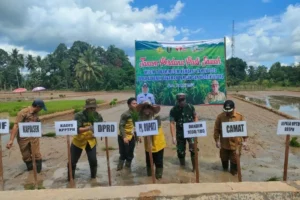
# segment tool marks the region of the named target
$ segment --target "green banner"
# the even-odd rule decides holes
[[[225,46],[224,39],[217,39],[213,40],[193,41],[169,42],[145,41],[135,41],[135,58],[136,80],[136,93],[138,104],[149,99],[153,104],[166,105],[174,105],[176,102],[176,94],[181,93],[185,93],[187,102],[195,105],[204,104],[223,104],[226,99],[226,90],[225,77],[226,73],[225,66]]]

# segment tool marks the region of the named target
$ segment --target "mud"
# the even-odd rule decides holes
[[[285,138],[276,135],[277,122],[281,117],[273,113],[250,104],[233,98],[236,103],[237,111],[243,114],[248,122],[249,146],[249,150],[242,153],[241,161],[243,181],[265,181],[272,177],[277,177],[282,180],[284,156]],[[199,160],[200,182],[237,182],[237,176],[233,176],[228,172],[223,172],[219,158],[219,150],[215,147],[215,143],[213,137],[213,131],[214,121],[216,117],[222,110],[222,106],[195,106],[200,120],[206,120],[208,131],[208,137],[198,139],[199,143]],[[49,188],[65,188],[69,187],[67,180],[67,151],[66,138],[62,137],[55,138],[41,138],[41,152],[43,156],[43,172],[38,175],[39,183],[40,187]],[[145,153],[143,144],[139,144],[136,148],[131,170],[125,168],[120,172],[115,171],[119,155],[118,151],[117,138],[109,138],[109,145],[117,150],[110,150],[110,163],[112,178],[112,185],[129,185],[152,184],[151,177],[146,176]],[[195,174],[191,172],[192,167],[188,150],[186,157],[187,165],[185,169],[181,169],[176,155],[176,148],[172,144],[169,130],[168,115],[171,107],[162,107],[160,114],[164,120],[162,124],[167,141],[164,158],[164,170],[163,179],[156,183],[195,183]],[[5,186],[5,190],[22,190],[30,188],[33,181],[33,174],[26,171],[25,165],[22,161],[18,146],[16,142],[11,150],[4,150],[3,155]],[[104,141],[98,140],[97,148],[98,164],[99,162],[97,179],[93,181],[90,180],[90,173],[86,155],[84,151],[78,163],[75,178],[77,188],[85,188],[101,186],[108,186],[107,167],[105,153],[102,149],[105,147]],[[300,161],[300,149],[292,148],[289,155],[289,159],[288,180],[300,180],[300,175],[299,165]],[[100,111],[103,116],[105,121],[119,121],[120,114],[127,109],[126,103],[113,108]],[[72,115],[62,117],[45,121],[45,131],[49,132],[54,131],[53,121],[73,119]]]

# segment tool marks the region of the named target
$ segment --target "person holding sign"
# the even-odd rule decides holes
[[[214,131],[214,138],[216,143],[216,147],[221,149],[220,150],[220,156],[222,164],[222,166],[224,170],[228,170],[229,161],[230,159],[230,171],[232,175],[236,175],[237,173],[236,148],[237,149],[238,148],[239,152],[241,152],[241,146],[236,146],[236,138],[239,144],[240,143],[241,143],[243,139],[244,142],[242,143],[245,148],[247,137],[242,137],[244,138],[239,137],[237,138],[233,137],[229,138],[224,138],[222,135],[222,123],[225,122],[244,121],[244,119],[243,115],[235,111],[235,105],[233,101],[231,100],[226,100],[224,104],[223,109],[224,112],[218,115],[215,122]],[[241,155],[240,153],[238,154]]]
[[[144,101],[143,103],[138,105],[137,108],[138,113],[139,111],[139,121],[157,120],[158,124],[158,134],[156,135],[151,136],[152,152],[153,162],[155,165],[155,175],[156,179],[161,179],[163,174],[163,163],[164,149],[166,146],[166,142],[163,130],[161,126],[161,122],[160,117],[158,114],[160,110],[160,106],[152,105],[153,104],[149,101]],[[144,146],[145,144],[146,162],[147,170],[147,174],[148,176],[152,176],[151,166],[149,153],[148,142],[145,138]]]
[[[195,160],[194,143],[194,139],[192,138],[184,138],[183,124],[185,123],[198,121],[197,114],[196,114],[194,106],[190,104],[186,103],[186,95],[183,93],[179,93],[176,97],[177,101],[176,105],[170,110],[170,127],[171,135],[173,140],[173,144],[177,145],[177,155],[179,159],[180,163],[181,166],[185,166],[185,160],[186,142],[188,142],[189,146],[189,150],[191,154],[191,160],[193,167],[193,172],[195,169]],[[175,130],[175,122],[176,124],[176,138],[174,134]]]
[[[20,138],[18,123],[23,122],[40,122],[38,115],[38,114],[42,109],[46,111],[47,111],[44,101],[40,99],[37,99],[33,101],[32,106],[25,108],[18,112],[11,134],[9,142],[8,142],[6,147],[9,149],[12,147],[15,136],[17,135],[17,139],[22,156],[22,158],[25,163],[27,167],[28,172],[29,171],[33,170],[32,158],[31,145],[33,149],[34,147],[35,157],[36,163],[37,173],[40,173],[42,169],[42,157],[40,151],[40,145],[39,138],[25,137]]]
[[[74,136],[72,142],[70,149],[71,153],[71,157],[72,175],[75,179],[75,171],[77,163],[80,157],[83,150],[85,150],[87,154],[88,160],[90,167],[91,177],[92,179],[96,178],[97,170],[97,165],[96,144],[97,142],[94,136],[94,131],[93,126],[94,122],[103,122],[103,118],[102,118],[101,114],[96,111],[97,106],[96,99],[92,98],[86,100],[85,109],[83,111],[76,113],[74,118],[77,122],[78,130],[78,135]],[[70,180],[69,171],[68,172],[68,180]]]

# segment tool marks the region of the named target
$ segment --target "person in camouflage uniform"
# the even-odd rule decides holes
[[[90,166],[91,176],[92,179],[96,178],[97,170],[97,165],[96,144],[97,142],[94,136],[94,131],[93,126],[94,122],[103,122],[103,118],[102,118],[101,114],[96,111],[97,106],[96,99],[91,98],[86,100],[85,109],[83,111],[76,113],[74,118],[77,122],[78,130],[78,135],[74,136],[72,142],[70,149],[71,153],[71,158],[72,174],[74,179],[75,173],[76,165],[80,157],[83,150],[85,150],[87,154],[88,160]],[[68,171],[68,180],[70,180],[69,173]]]
[[[122,114],[120,118],[119,129],[118,141],[119,149],[119,155],[120,153],[119,162],[117,167],[117,171],[122,170],[124,165],[125,159],[126,161],[125,166],[130,169],[132,160],[134,157],[134,153],[135,145],[137,138],[135,134],[134,127],[134,122],[138,119],[134,119],[134,113],[136,109],[137,103],[136,98],[131,97],[127,100],[127,104],[129,109]],[[135,117],[138,118],[138,116]]]
[[[191,159],[193,167],[193,172],[195,169],[195,163],[194,140],[191,138],[184,138],[183,125],[185,123],[198,121],[197,114],[196,114],[194,106],[190,104],[186,103],[186,95],[183,93],[179,93],[176,97],[177,101],[176,105],[170,110],[170,127],[173,144],[177,146],[177,155],[179,159],[180,163],[181,166],[185,166],[186,143],[190,144],[189,145],[189,150],[191,154]],[[176,125],[176,137],[174,136],[175,128],[175,123]]]

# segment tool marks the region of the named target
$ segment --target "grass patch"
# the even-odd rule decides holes
[[[297,141],[297,137],[292,137],[291,141],[290,142],[290,146],[295,147],[300,147],[300,143]]]
[[[43,134],[42,137],[56,137],[56,133],[52,132],[48,132],[50,133]]]
[[[59,100],[57,101],[51,101],[45,102],[46,106],[48,110],[47,112],[42,110],[39,114],[40,115],[53,114],[51,113],[59,112],[72,109],[75,109],[76,112],[83,110],[83,108],[85,104],[85,100]],[[10,116],[16,116],[19,111],[23,108],[25,108],[31,105],[33,101],[23,101],[19,102],[1,102],[0,113],[4,112],[8,112]],[[103,100],[98,100],[96,104],[100,104],[104,102]]]
[[[272,177],[266,180],[267,182],[274,181],[280,181],[280,178],[276,176]]]
[[[111,150],[115,150],[117,149],[111,146],[108,146],[108,150],[111,151]],[[102,151],[106,151],[106,147],[104,147],[103,146]]]

